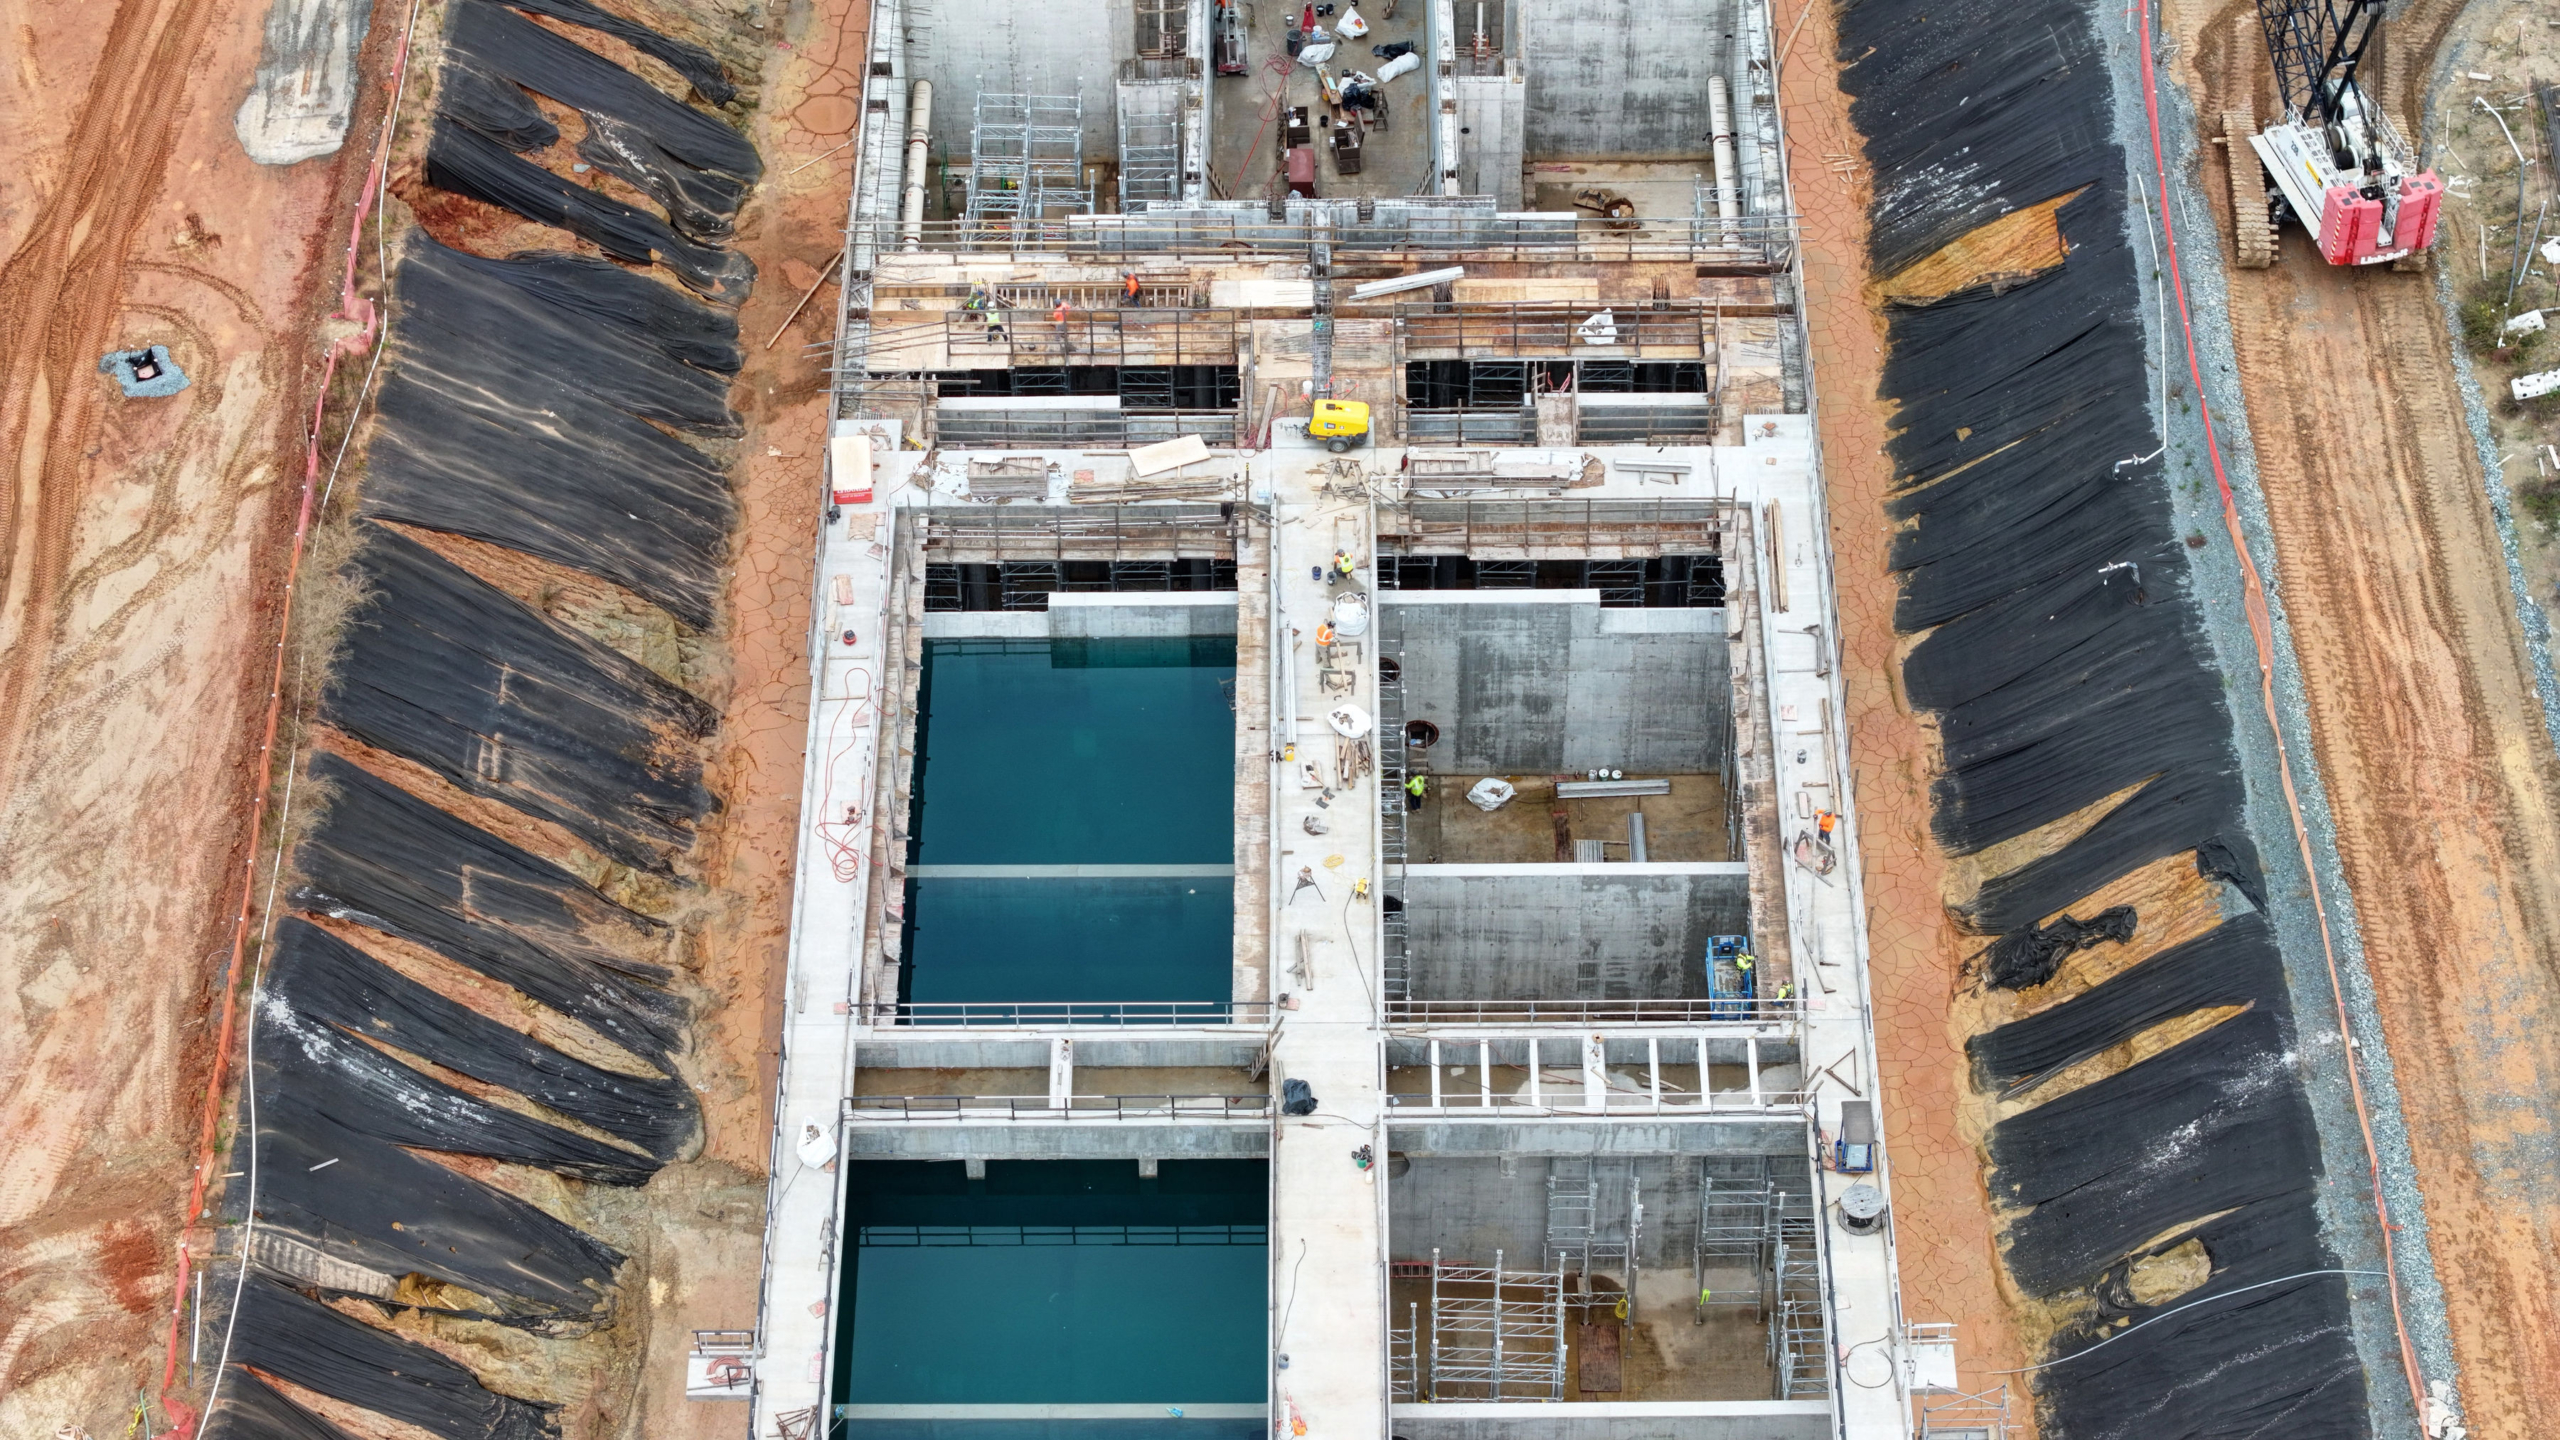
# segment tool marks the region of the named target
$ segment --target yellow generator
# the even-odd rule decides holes
[[[1313,414],[1308,430],[1309,438],[1323,441],[1330,452],[1343,453],[1354,447],[1368,444],[1370,439],[1370,407],[1363,402],[1320,399],[1315,402]]]

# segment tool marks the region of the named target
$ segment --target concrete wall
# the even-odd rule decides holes
[[[1593,600],[1530,599],[1541,592],[1405,592],[1382,606],[1382,622],[1402,643],[1405,717],[1438,724],[1443,738],[1427,754],[1428,768],[1440,774],[1569,774],[1613,766],[1635,775],[1720,773],[1731,706],[1725,612],[1720,609],[1606,609]]]
[[[1238,633],[1238,595],[1233,592],[1199,592],[1156,594],[1094,594],[1060,591],[1049,596],[1048,633],[1052,638],[1159,638],[1233,636]]]
[[[1552,876],[1440,876],[1419,865],[1409,869],[1403,890],[1411,957],[1412,995],[1427,1000],[1493,1000],[1706,998],[1703,960],[1709,935],[1750,933],[1746,874],[1659,875],[1563,873]]]
[[[1535,1158],[1456,1158],[1412,1156],[1406,1174],[1389,1180],[1390,1256],[1395,1259],[1424,1260],[1437,1245],[1450,1263],[1491,1266],[1496,1248],[1503,1250],[1505,1269],[1543,1269],[1550,1160]],[[1645,1207],[1637,1261],[1642,1269],[1690,1269],[1699,1220],[1699,1160],[1683,1156],[1651,1155],[1597,1161],[1603,1236],[1623,1236],[1630,1175]]]
[[[1109,1123],[1057,1124],[992,1122],[944,1124],[859,1120],[847,1126],[844,1153],[851,1160],[1027,1159],[1032,1160],[1172,1158],[1177,1159],[1261,1158],[1268,1154],[1268,1128],[1262,1125]]]
[[[1501,210],[1516,211],[1523,207],[1523,164],[1528,93],[1519,62],[1515,58],[1506,66],[1508,74],[1492,76],[1456,76],[1450,81],[1457,106],[1461,184],[1466,195],[1496,195]]]
[[[1529,82],[1526,146],[1530,160],[1701,157],[1711,149],[1707,84],[1736,24],[1735,0],[1587,0],[1578,4],[1545,8],[1514,26],[1514,47],[1526,56]]]
[[[1134,21],[1131,0],[1104,0],[1096,6],[1025,6],[1010,0],[935,0],[917,72],[934,83],[932,155],[938,160],[951,156],[956,169],[967,154],[977,94],[1079,95],[1083,102],[1084,154],[1088,159],[1113,157],[1117,147],[1116,89],[1121,59],[1135,53]]]

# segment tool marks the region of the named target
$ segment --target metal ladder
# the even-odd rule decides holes
[[[1776,1313],[1770,1332],[1771,1363],[1776,1375],[1776,1398],[1790,1400],[1829,1396],[1828,1349],[1817,1248],[1816,1221],[1810,1194],[1779,1187],[1772,1208],[1772,1284]]]
[[[1704,1323],[1709,1305],[1749,1303],[1758,1318],[1768,1317],[1768,1242],[1771,1231],[1771,1190],[1763,1156],[1705,1156],[1701,1159],[1700,1220],[1693,1258],[1693,1276],[1696,1288],[1695,1323]],[[1708,1293],[1709,1271],[1744,1271],[1753,1277],[1749,1293]]]
[[[1382,890],[1395,906],[1381,905],[1383,999],[1390,1002],[1408,1000],[1411,994],[1409,933],[1403,904],[1408,857],[1405,785],[1410,775],[1404,731],[1404,694],[1400,635],[1386,607],[1373,605],[1379,650],[1377,696],[1378,706],[1374,751],[1378,769],[1379,843],[1385,877]],[[1374,554],[1370,557],[1373,577],[1383,575],[1387,561]]]
[[[1549,1160],[1544,1261],[1546,1270],[1588,1273],[1597,1229],[1599,1205],[1599,1178],[1595,1161],[1588,1157],[1556,1157]]]

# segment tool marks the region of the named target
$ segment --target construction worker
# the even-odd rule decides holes
[[[1417,772],[1407,778],[1404,787],[1407,797],[1407,811],[1417,811],[1422,808],[1428,789],[1428,776]]]
[[[1062,298],[1051,314],[1050,318],[1053,323],[1062,324],[1068,320],[1070,311],[1069,303]]]
[[[1776,993],[1776,999],[1781,1002],[1791,1001],[1794,997],[1794,983],[1790,980],[1781,982]]]
[[[1737,955],[1735,962],[1741,988],[1744,994],[1756,994],[1756,985],[1753,974],[1755,963],[1755,956],[1746,952]]]
[[[1134,305],[1140,299],[1141,287],[1137,273],[1127,272],[1124,276],[1124,292],[1127,303]]]
[[[1334,628],[1329,620],[1324,622],[1320,622],[1315,633],[1315,643],[1321,647],[1328,647],[1334,642],[1335,634]]]
[[[1829,842],[1839,818],[1835,812],[1826,809],[1818,813],[1817,818],[1818,835],[1825,843]]]
[[[1345,551],[1337,550],[1332,561],[1330,577],[1330,583],[1336,585],[1351,581],[1354,577],[1355,565],[1351,556]]]

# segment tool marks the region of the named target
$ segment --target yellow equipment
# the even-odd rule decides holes
[[[1364,402],[1319,399],[1315,403],[1308,433],[1311,438],[1325,441],[1328,451],[1342,453],[1354,447],[1368,444],[1370,437],[1370,407]]]

